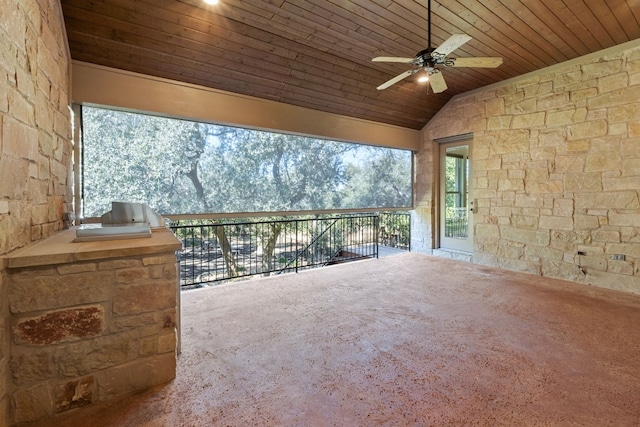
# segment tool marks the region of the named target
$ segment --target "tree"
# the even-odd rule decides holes
[[[155,210],[164,213],[174,212],[178,209],[188,212],[197,207],[198,200],[203,201],[198,196],[198,188],[192,177],[205,144],[205,125],[198,123],[123,112],[85,107],[83,111],[83,176],[84,216],[98,216],[111,209],[111,201],[125,201],[146,203]]]
[[[359,164],[352,164],[348,171],[349,177],[347,186],[343,189],[345,205],[355,208],[378,207],[406,207],[411,206],[411,166],[410,153],[405,151],[374,147],[366,147],[367,152],[361,156],[365,159]]]
[[[216,142],[212,143],[201,164],[203,179],[207,184],[210,200],[215,200],[212,204],[217,212],[256,211],[281,211],[330,209],[336,206],[339,186],[343,184],[346,174],[346,167],[343,162],[343,155],[353,148],[347,145],[282,134],[236,129],[232,132],[215,133]],[[282,228],[276,224],[261,234],[263,268],[268,271]]]
[[[211,196],[222,194],[215,203],[217,212],[277,211],[329,209],[339,207],[336,191],[346,178],[346,166],[343,161],[343,154],[352,149],[350,146],[329,141],[322,141],[290,135],[239,129],[219,135],[204,156],[201,165],[202,172]]]

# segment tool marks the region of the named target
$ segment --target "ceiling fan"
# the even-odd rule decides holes
[[[394,62],[411,64],[418,67],[406,71],[391,79],[377,87],[378,90],[383,90],[404,79],[422,70],[428,74],[431,87],[434,93],[439,93],[447,90],[447,85],[441,71],[436,66],[441,65],[447,67],[462,67],[495,68],[502,64],[502,57],[496,57],[447,58],[446,56],[473,38],[465,34],[454,34],[448,38],[445,42],[435,49],[431,47],[431,0],[428,1],[428,45],[429,47],[417,53],[414,58],[398,57],[377,57],[372,59],[372,62]]]

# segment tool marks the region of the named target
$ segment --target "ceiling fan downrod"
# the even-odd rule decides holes
[[[428,48],[431,48],[432,44],[431,43],[431,0],[428,0],[428,44]]]

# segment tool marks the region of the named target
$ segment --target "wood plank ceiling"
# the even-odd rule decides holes
[[[413,76],[385,90],[377,91],[376,86],[410,68],[406,64],[370,62],[376,56],[412,57],[427,46],[427,0],[221,0],[217,6],[206,5],[202,0],[61,0],[73,59],[176,80],[310,108],[420,130],[452,96],[635,39],[640,38],[640,0],[432,0],[432,46],[436,47],[454,33],[464,33],[474,38],[452,53],[449,57],[500,56],[504,62],[498,69],[447,68],[443,70],[449,89],[442,94],[433,94]]]

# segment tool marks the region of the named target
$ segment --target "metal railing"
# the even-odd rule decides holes
[[[219,222],[208,220],[175,221],[169,226],[184,246],[179,253],[181,286],[185,288],[202,286],[208,283],[236,279],[256,275],[267,275],[298,271],[357,259],[378,257],[378,243],[401,249],[409,250],[410,222],[408,213],[390,213],[386,214],[351,214],[336,216],[299,218],[256,221],[238,220]]]
[[[410,251],[411,231],[411,215],[406,212],[383,212],[379,214],[379,232],[378,236],[380,245],[391,247],[404,250]]]
[[[445,221],[445,237],[458,238],[468,238],[468,218],[447,218]]]

